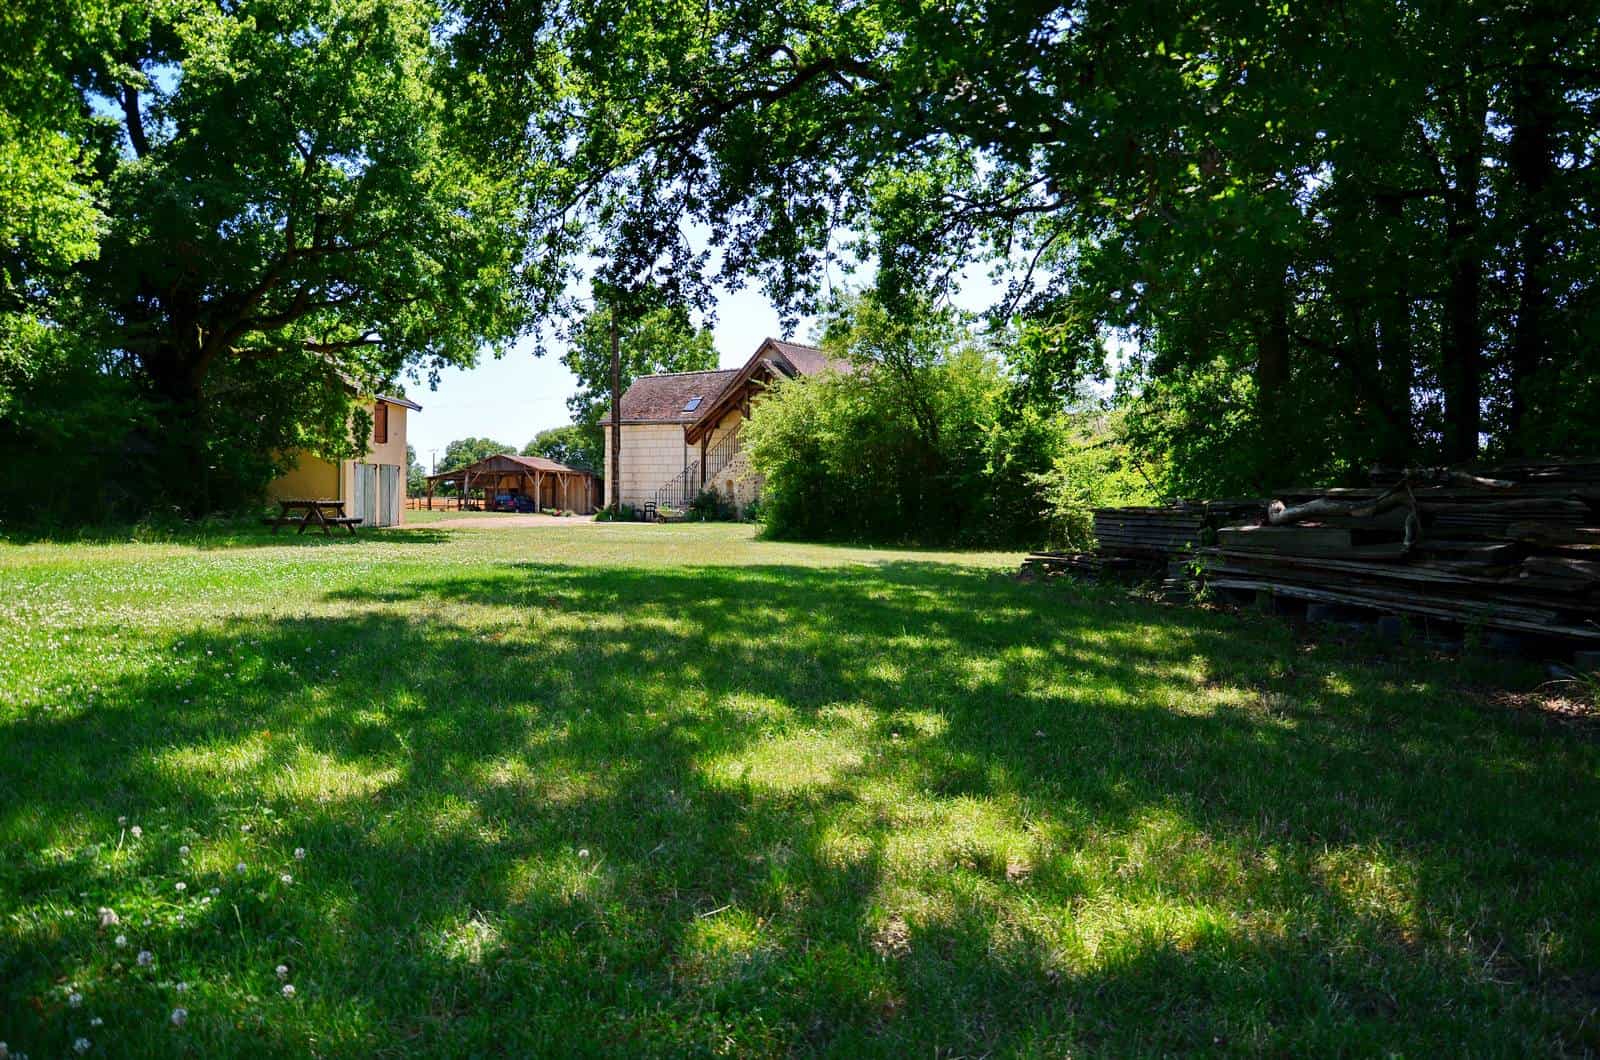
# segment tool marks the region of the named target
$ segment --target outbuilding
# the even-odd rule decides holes
[[[585,470],[575,469],[543,457],[503,454],[484,458],[464,467],[428,477],[427,505],[431,508],[437,486],[450,484],[465,505],[472,506],[475,500],[486,510],[570,511],[580,514],[593,514],[599,495],[595,474]]]

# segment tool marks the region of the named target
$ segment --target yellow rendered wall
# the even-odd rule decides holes
[[[268,499],[274,501],[282,499],[336,499],[341,496],[339,469],[330,461],[309,453],[302,452],[296,455],[296,465],[268,487]]]

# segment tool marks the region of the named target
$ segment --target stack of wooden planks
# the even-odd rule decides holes
[[[1097,550],[1101,555],[1126,557],[1164,563],[1187,554],[1211,541],[1216,527],[1229,521],[1264,514],[1264,505],[1257,501],[1209,501],[1205,502],[1180,502],[1163,506],[1108,508],[1094,509],[1093,516]]]
[[[1193,549],[1201,544],[1205,523],[1204,506],[1191,504],[1176,504],[1160,507],[1101,508],[1093,512],[1094,531],[1099,553],[1110,555],[1163,561],[1172,554]]]
[[[1218,588],[1263,590],[1291,598],[1433,617],[1491,628],[1600,640],[1600,461],[1546,461],[1376,474],[1371,489],[1289,490],[1272,500],[1262,517],[1218,528],[1215,545],[1199,550],[1198,561],[1207,583]]]
[[[1024,578],[1053,576],[1071,574],[1093,577],[1109,572],[1126,571],[1135,565],[1133,560],[1122,557],[1104,556],[1092,553],[1081,553],[1041,551],[1029,555],[1022,563],[1021,573]]]

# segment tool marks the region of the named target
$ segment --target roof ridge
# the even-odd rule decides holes
[[[647,375],[639,376],[634,379],[634,383],[644,379],[678,377],[692,375],[702,375],[738,371],[736,368],[724,369],[720,368],[707,370],[696,370],[679,372],[654,373]]]
[[[799,342],[789,339],[780,339],[769,336],[767,340],[777,344],[797,347],[823,353],[828,352],[821,347],[815,346],[808,343]]]

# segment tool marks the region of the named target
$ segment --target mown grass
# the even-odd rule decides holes
[[[198,543],[31,545],[0,550],[0,1039],[35,1056],[64,1055],[83,1036],[94,1055],[884,1054],[889,1055],[1248,1053],[1573,1054],[1600,1050],[1600,753],[1588,733],[1485,703],[1473,669],[1396,650],[1303,643],[1280,621],[1147,605],[1113,592],[1010,580],[1015,557],[856,550],[756,542],[744,527],[577,525],[480,531],[429,528],[324,541],[239,533]]]

